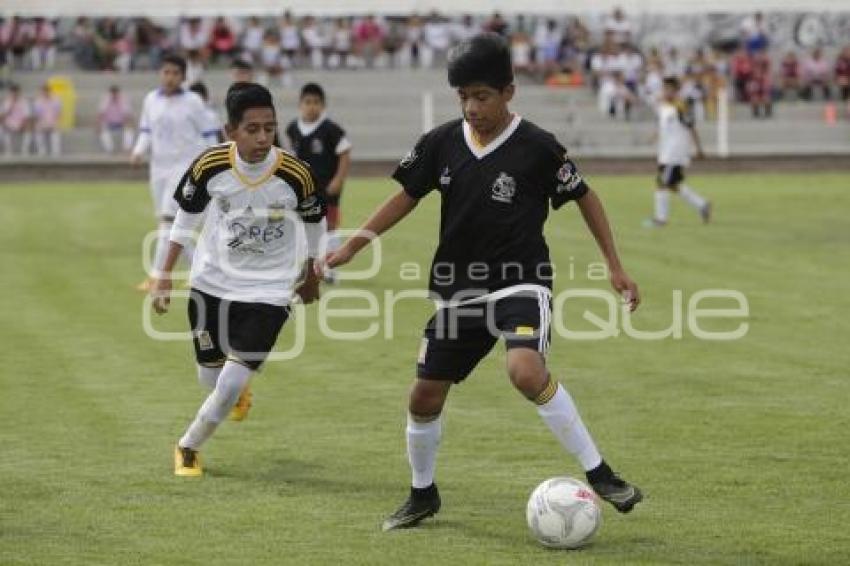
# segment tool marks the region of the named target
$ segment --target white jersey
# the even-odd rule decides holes
[[[192,264],[190,280],[193,288],[226,300],[284,305],[289,303],[302,276],[302,270],[308,257],[316,257],[325,225],[325,205],[316,192],[316,180],[309,166],[284,150],[274,147],[261,163],[246,163],[239,156],[234,142],[212,146],[199,156],[184,175],[174,196],[179,208],[170,239],[182,244],[203,220],[203,230]]]
[[[680,102],[673,103],[661,101],[658,107],[658,160],[659,164],[686,166],[690,165],[690,156],[692,149],[692,139],[690,130],[694,125],[693,120]]]
[[[208,124],[206,108],[201,98],[195,93],[182,89],[171,95],[165,95],[160,89],[149,92],[144,100],[140,119],[139,136],[133,153],[142,155],[150,151],[150,165],[152,177],[169,176],[173,173],[175,182],[196,156],[206,147],[218,141],[216,124]]]

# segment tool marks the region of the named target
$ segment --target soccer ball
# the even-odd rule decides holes
[[[532,492],[527,505],[527,523],[534,537],[543,545],[550,548],[565,549],[574,549],[585,545],[595,534],[602,522],[602,515],[595,494],[585,483],[570,477],[556,477],[544,481]]]

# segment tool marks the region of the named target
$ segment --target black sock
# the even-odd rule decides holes
[[[604,481],[608,481],[614,478],[614,472],[607,463],[603,460],[597,467],[586,472],[586,479],[592,484]]]
[[[429,497],[433,495],[436,491],[436,485],[437,484],[433,483],[429,486],[424,488],[419,488],[411,487],[411,494],[414,498],[425,497]]]

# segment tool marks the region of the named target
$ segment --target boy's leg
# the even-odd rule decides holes
[[[673,166],[667,165],[659,165],[658,172],[656,189],[654,195],[654,212],[651,221],[653,225],[662,226],[666,224],[669,220],[670,200],[670,189],[673,172]]]
[[[684,181],[685,177],[683,168],[680,168],[681,173],[677,176],[678,188],[677,192],[684,201],[698,212],[705,223],[709,222],[711,214],[711,206],[709,201],[708,201],[687,185]]]

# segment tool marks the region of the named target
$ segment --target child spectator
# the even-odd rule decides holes
[[[35,20],[33,33],[34,37],[34,45],[31,52],[32,66],[33,70],[48,69],[53,69],[55,65],[57,34],[53,23],[43,18],[36,18]]]
[[[836,60],[834,69],[836,86],[838,87],[840,99],[845,103],[850,101],[850,45],[844,47]]]
[[[284,71],[283,62],[280,44],[280,39],[276,30],[267,30],[264,36],[263,42],[260,54],[261,65],[265,75],[264,82],[269,85],[271,80],[277,80],[283,86]]]
[[[768,118],[772,116],[772,88],[770,74],[770,61],[766,52],[763,51],[756,54],[753,59],[753,72],[747,85],[748,97],[754,118],[764,117]]]
[[[40,93],[35,99],[33,105],[34,132],[37,152],[38,156],[58,156],[61,152],[61,137],[59,126],[62,110],[62,104],[60,99],[52,93],[49,84],[44,84]]]
[[[248,23],[243,31],[241,39],[242,58],[253,64],[259,63],[260,59],[260,53],[263,47],[263,40],[265,31],[258,17],[252,16],[248,21]]]
[[[299,66],[300,62],[300,56],[302,45],[301,33],[297,24],[290,11],[286,11],[281,20],[278,27],[281,40],[281,46],[285,58],[284,61],[285,65],[291,68]]]
[[[103,150],[109,153],[115,152],[118,145],[115,140],[116,136],[121,142],[120,147],[125,151],[131,151],[134,140],[133,116],[129,101],[121,92],[119,86],[113,85],[101,101],[97,118],[98,136]]]
[[[230,25],[225,18],[220,16],[215,21],[210,33],[209,51],[210,51],[211,62],[215,63],[220,56],[231,57],[235,54],[237,46],[236,41],[236,37]]]
[[[813,97],[815,87],[819,87],[825,100],[831,99],[830,81],[831,69],[820,48],[815,48],[812,53],[811,56],[804,60],[802,67],[802,72],[804,84],[802,97],[810,101]]]
[[[338,18],[333,29],[331,43],[331,54],[328,61],[328,66],[331,68],[343,67],[344,68],[349,67],[351,63],[352,39],[352,32],[348,18]]]
[[[736,100],[740,102],[748,102],[748,86],[753,74],[753,62],[749,53],[741,46],[733,56],[731,62],[731,71]]]
[[[783,98],[786,97],[789,91],[798,97],[801,89],[800,72],[800,67],[798,58],[795,52],[789,51],[782,60],[780,66],[780,92]]]
[[[327,46],[327,42],[315,18],[311,16],[305,18],[302,32],[305,48],[309,57],[310,62],[312,69],[321,69],[324,64],[324,51]]]
[[[20,148],[21,155],[28,155],[30,151],[31,141],[30,121],[32,116],[30,104],[21,94],[19,85],[13,83],[9,88],[8,93],[0,107],[0,128],[4,143],[6,156],[11,156],[14,152],[16,147]]]

